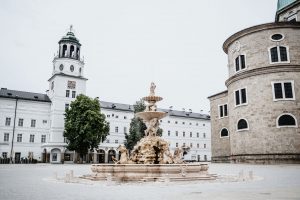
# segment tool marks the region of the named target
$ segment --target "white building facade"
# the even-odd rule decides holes
[[[0,93],[0,157],[10,159],[17,164],[25,159],[34,159],[41,162],[61,163],[62,161],[67,162],[74,162],[77,157],[75,151],[68,151],[66,142],[63,136],[64,126],[64,116],[65,110],[76,97],[77,95],[86,93],[86,83],[87,79],[84,76],[84,63],[80,56],[81,45],[71,29],[59,42],[59,52],[53,61],[53,71],[49,80],[49,88],[45,94],[20,91],[1,88]],[[162,119],[161,124],[163,131],[163,138],[170,142],[170,147],[172,151],[177,147],[185,146],[190,148],[185,157],[186,160],[197,161],[208,161],[211,159],[210,124],[210,119],[208,115],[182,111],[164,110],[169,114],[166,118]],[[112,156],[116,157],[120,156],[116,148],[121,144],[124,144],[125,134],[129,132],[130,124],[131,120],[134,116],[132,105],[107,102],[101,101],[101,112],[106,115],[106,120],[110,122],[110,132],[105,141],[99,144],[99,148],[88,154],[84,159],[86,162],[103,163],[112,162]]]

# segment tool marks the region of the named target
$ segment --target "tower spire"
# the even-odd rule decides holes
[[[71,23],[70,28],[70,32],[73,32],[73,25]]]

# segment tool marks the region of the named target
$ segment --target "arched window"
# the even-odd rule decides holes
[[[237,128],[239,130],[248,130],[249,129],[247,121],[245,119],[241,119],[238,121]]]
[[[227,128],[223,128],[220,132],[220,137],[228,137],[229,135],[229,133]]]
[[[67,45],[63,45],[62,56],[63,57],[67,57]]]
[[[74,47],[72,44],[70,47],[70,56],[71,58],[75,58],[75,52]]]
[[[80,57],[80,51],[79,47],[77,47],[76,58],[77,59],[81,58]]]
[[[277,119],[277,127],[297,127],[297,125],[296,118],[291,114],[284,114],[280,115]]]
[[[288,53],[287,47],[281,46],[276,46],[269,49],[270,53],[269,51],[270,55],[270,62],[272,63],[285,62],[289,62]]]

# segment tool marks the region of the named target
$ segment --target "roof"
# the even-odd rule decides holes
[[[103,108],[115,110],[128,111],[132,112],[134,111],[133,109],[133,105],[125,104],[117,103],[102,101],[100,101],[100,105],[102,109]]]
[[[286,7],[296,1],[298,0],[278,0],[277,5],[277,11],[278,11]]]
[[[298,22],[276,22],[274,23],[267,23],[254,26],[247,28],[235,33],[232,35],[227,39],[225,41],[223,44],[223,50],[226,54],[228,53],[228,49],[229,47],[232,43],[240,38],[250,34],[255,33],[260,31],[264,31],[273,29],[290,28],[295,29],[299,29],[300,27],[300,23]],[[300,0],[299,1],[300,3]]]
[[[5,98],[18,99],[34,101],[47,102],[52,102],[46,94],[36,93],[21,91],[14,90],[10,90],[5,88],[1,88],[0,93],[0,98]]]
[[[63,36],[59,42],[59,44],[63,42],[72,42],[77,44],[81,46],[81,44],[80,44],[78,39],[76,38],[74,33],[71,31],[70,31],[64,36]]]
[[[187,118],[204,119],[209,120],[210,118],[210,116],[205,114],[196,113],[192,112],[181,111],[166,109],[161,109],[159,108],[158,110],[166,112],[170,115],[168,116],[182,117]],[[124,111],[133,112],[134,110],[134,109],[133,105],[127,104],[116,103],[103,101],[100,101],[100,104],[101,108]]]
[[[60,72],[61,73],[56,73],[51,76],[48,80],[49,81],[55,77],[55,76],[59,75],[68,77],[81,79],[85,80],[89,80],[88,79],[82,76],[76,76],[67,74]]]
[[[46,94],[27,92],[23,91],[11,90],[5,88],[1,88],[0,93],[0,98],[2,97],[3,98],[20,99],[33,101],[48,102],[52,102]],[[209,120],[210,116],[206,114],[203,114],[191,112],[181,111],[166,109],[158,109],[158,110],[166,112],[171,116],[189,118],[202,119]],[[112,102],[100,101],[100,104],[101,108],[115,110],[131,112],[135,111],[133,105],[128,104],[116,103]]]
[[[219,95],[228,93],[228,90],[227,90],[220,92],[212,95],[206,98],[210,99],[211,98]]]

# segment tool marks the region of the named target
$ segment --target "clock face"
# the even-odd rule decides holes
[[[60,71],[62,71],[64,67],[62,63],[59,67]]]
[[[74,66],[72,64],[70,67],[70,71],[73,72],[74,70]]]
[[[68,89],[76,89],[76,81],[68,81],[67,86]]]

